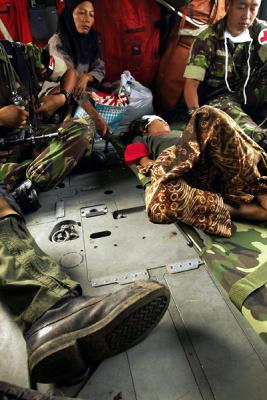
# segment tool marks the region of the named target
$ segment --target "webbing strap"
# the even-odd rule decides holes
[[[242,305],[248,296],[256,290],[267,283],[267,262],[259,267],[253,272],[249,273],[249,274],[238,281],[232,286],[229,292],[229,296],[232,302],[237,306],[241,311]]]
[[[0,30],[6,40],[13,41],[12,37],[11,36],[3,22],[1,18],[0,19]]]

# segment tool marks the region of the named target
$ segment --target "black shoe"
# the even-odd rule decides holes
[[[167,309],[169,301],[169,291],[165,286],[149,279],[148,281],[139,281],[116,292],[105,296],[95,297],[80,296],[63,303],[60,307],[51,309],[35,322],[25,336],[27,344],[29,367],[33,381],[46,383],[51,382],[63,383],[80,376],[87,370],[88,366],[126,350],[138,343],[157,325]]]
[[[106,162],[106,157],[104,153],[100,151],[93,150],[91,154],[87,156],[87,154],[83,157],[79,161],[77,165],[72,172],[72,173],[77,174],[89,172],[98,170],[104,167],[104,166]]]
[[[38,199],[38,195],[36,190],[33,185],[32,181],[29,179],[27,179],[21,183],[12,193],[13,196],[15,200],[19,205],[23,213],[26,213],[38,210],[41,206]]]
[[[1,381],[0,382],[0,399],[3,400],[59,400],[63,398],[61,397],[50,395],[42,394],[34,390],[24,388],[14,385]]]

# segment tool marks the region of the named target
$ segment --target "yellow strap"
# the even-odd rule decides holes
[[[233,284],[229,292],[229,296],[232,302],[241,310],[243,304],[247,297],[252,293],[267,283],[267,261],[265,263],[258,267],[255,271],[250,273],[244,277]]]

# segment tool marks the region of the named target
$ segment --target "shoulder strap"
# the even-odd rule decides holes
[[[21,82],[25,88],[28,94],[29,92],[30,94],[30,90],[31,74],[29,68],[29,66],[26,60],[24,55],[20,44],[15,42],[11,42],[6,40],[2,40],[1,42],[9,58],[10,62],[17,74]]]

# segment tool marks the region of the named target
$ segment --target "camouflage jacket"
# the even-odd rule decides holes
[[[226,17],[225,17],[212,26],[207,28],[198,35],[191,47],[187,64],[184,74],[184,78],[195,79],[199,81],[203,81],[208,85],[214,88],[217,88],[225,85],[225,66],[226,62],[225,55],[225,50],[224,33],[226,26]],[[246,79],[248,72],[248,68],[249,42],[241,43],[233,43],[227,38],[228,56],[228,70],[227,77],[230,87],[233,82],[240,82],[240,88]],[[249,29],[249,31],[252,41],[250,52],[250,63],[251,71],[261,65],[267,60],[267,45],[260,45],[259,40],[259,36],[263,29],[267,27],[266,22],[256,19],[253,24]]]
[[[23,55],[28,67],[28,76],[30,79],[31,90],[33,95],[37,99],[38,92],[39,92],[45,79],[53,80],[57,81],[66,70],[59,60],[57,66],[54,57],[52,64],[47,49],[41,49],[31,44],[23,45],[25,44],[16,43]],[[12,61],[8,63],[7,55],[4,48],[0,43],[0,108],[12,104],[12,83],[16,85],[17,94],[22,97],[22,103],[25,104],[26,109],[28,109],[28,103],[29,95],[28,90],[23,83],[23,78],[22,80],[15,68],[11,65]],[[15,128],[0,127],[0,137],[8,135],[15,135],[21,130]]]

